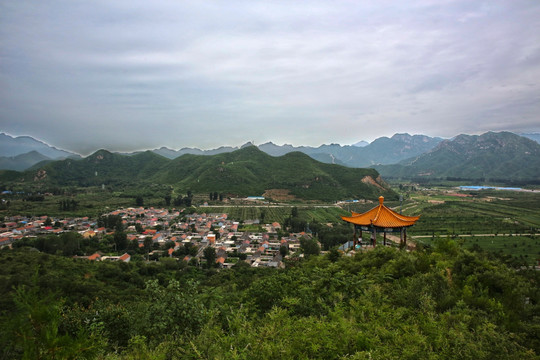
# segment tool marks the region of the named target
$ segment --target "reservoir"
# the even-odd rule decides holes
[[[512,187],[505,187],[485,186],[459,186],[460,190],[484,190],[488,189],[495,190],[517,191],[523,191],[523,189],[522,188]]]

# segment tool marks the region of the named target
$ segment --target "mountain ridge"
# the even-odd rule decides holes
[[[51,159],[56,159],[54,160],[71,157],[78,158],[82,157],[78,154],[64,150],[59,149],[42,141],[36,139],[30,136],[20,136],[14,137],[2,132],[0,135],[0,156],[7,157],[13,157],[31,152],[32,151],[36,151],[45,156]]]
[[[338,165],[321,163],[300,152],[292,152],[280,157],[270,156],[254,146],[247,146],[236,151],[207,156],[203,155],[187,154],[172,160],[150,151],[142,152],[132,156],[121,155],[102,149],[83,159],[78,160],[70,159],[49,162],[38,168],[19,173],[18,184],[32,184],[38,187],[75,186],[87,187],[94,186],[124,187],[129,185],[146,186],[145,184],[158,184],[169,185],[184,191],[190,190],[197,193],[210,191],[242,196],[261,195],[270,190],[284,190],[299,199],[310,200],[335,201],[350,198],[363,198],[375,200],[381,195],[391,199],[397,196],[382,179],[375,169],[350,168]],[[0,172],[0,181],[13,181],[13,172]]]
[[[321,162],[359,168],[397,164],[409,161],[431,151],[443,141],[455,140],[461,135],[445,140],[440,138],[423,135],[410,135],[406,133],[397,133],[390,137],[381,137],[368,144],[364,141],[352,145],[324,144],[317,147],[305,146],[294,146],[289,144],[277,145],[272,142],[267,142],[256,146],[251,141],[240,146],[222,146],[214,149],[204,150],[186,147],[176,150],[171,149],[165,146],[151,150],[139,151],[128,153],[117,153],[124,155],[132,156],[149,151],[169,159],[173,159],[186,154],[209,156],[236,151],[246,146],[255,146],[266,153],[272,156],[282,156],[291,152],[298,151],[308,155],[314,159]],[[66,155],[66,153],[28,136],[15,138],[0,132],[0,169],[18,170],[19,171],[31,168],[42,161],[54,160],[65,157],[54,158],[43,154],[37,150],[42,156],[34,154],[10,156],[5,155],[20,151],[12,149],[6,141],[16,141],[31,142],[34,146],[49,147],[52,152],[57,155]],[[523,134],[523,136],[534,140],[536,136],[540,138],[540,134]],[[82,158],[78,155],[74,154],[71,158]],[[2,149],[10,149],[6,153],[2,153]],[[365,143],[365,146],[357,146],[361,143]]]
[[[444,140],[436,147],[430,151],[413,158],[407,159],[395,165],[388,165],[374,166],[383,176],[394,178],[443,178],[474,179],[481,180],[490,179],[494,181],[499,180],[527,180],[536,181],[540,180],[540,144],[530,139],[508,132],[488,132],[481,135],[471,135],[461,134],[450,140]]]
[[[203,155],[213,155],[235,151],[249,145],[254,145],[268,154],[274,156],[281,156],[294,151],[300,151],[319,161],[331,164],[338,164],[351,167],[367,167],[371,165],[381,163],[385,164],[398,162],[406,158],[417,155],[428,150],[443,139],[437,138],[432,138],[422,135],[397,134],[390,138],[380,138],[369,144],[365,142],[360,142],[354,145],[324,144],[318,147],[302,146],[297,147],[287,144],[279,145],[269,142],[256,146],[251,141],[240,146],[223,146],[213,149],[205,150],[185,147],[178,150],[174,150],[164,146],[159,148],[148,150],[167,158],[173,159],[186,154]],[[27,136],[14,138],[2,133],[0,137],[0,156],[13,156],[14,150],[11,145],[17,141],[30,142],[37,151],[53,160],[70,157],[75,158],[81,158],[80,155],[59,150],[40,141]],[[37,163],[20,162],[22,164],[13,164],[13,160],[4,160],[5,166],[0,161],[0,169],[12,169],[23,170],[31,167]],[[391,146],[376,148],[382,139],[390,139]],[[419,136],[424,137],[432,142],[414,142]],[[145,151],[136,151],[128,153],[118,153],[124,155],[133,156]],[[21,148],[24,144],[14,145]],[[27,149],[29,145],[25,145],[22,149]],[[357,144],[366,144],[361,147]],[[45,155],[50,153],[51,156]]]

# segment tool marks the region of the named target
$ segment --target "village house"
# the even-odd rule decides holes
[[[190,214],[182,216],[180,211],[174,210],[151,208],[147,209],[141,207],[137,208],[117,209],[103,216],[116,215],[121,216],[128,242],[138,241],[139,247],[144,247],[145,238],[150,237],[153,243],[163,247],[168,243],[175,244],[165,250],[158,250],[152,251],[153,256],[163,256],[174,257],[174,252],[189,243],[198,248],[197,261],[203,256],[203,249],[207,246],[213,246],[216,250],[219,266],[225,268],[232,266],[239,261],[238,255],[247,256],[246,262],[254,266],[280,266],[282,258],[278,257],[280,247],[285,243],[292,252],[299,248],[299,241],[297,235],[292,235],[288,238],[278,239],[277,230],[281,228],[279,223],[263,224],[265,232],[261,233],[239,232],[240,223],[228,218],[227,214],[222,213],[208,214]],[[79,218],[51,219],[53,224],[63,224],[58,228],[44,225],[49,217],[27,218],[19,216],[8,219],[3,225],[3,231],[0,235],[0,246],[7,246],[17,239],[23,236],[56,233],[61,233],[65,228],[73,231],[77,231],[85,238],[101,237],[106,235],[106,228],[96,226],[96,221],[85,217]],[[91,260],[130,261],[129,254],[117,256],[105,256],[97,253],[84,258]],[[188,262],[192,260],[191,255],[181,257]],[[252,224],[259,224],[258,219],[246,222]],[[142,228],[142,233],[136,232]],[[114,232],[107,234],[113,236]]]

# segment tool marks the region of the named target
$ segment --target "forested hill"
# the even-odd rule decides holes
[[[441,239],[433,249],[407,252],[391,248],[381,248],[345,257],[334,251],[324,256],[311,256],[306,260],[290,258],[287,269],[252,268],[244,262],[224,271],[198,269],[168,258],[155,262],[92,262],[39,253],[34,249],[3,250],[0,254],[0,322],[0,358],[5,359],[268,359],[513,359],[537,359],[540,355],[539,324],[540,286],[538,272],[531,269],[516,270],[484,254],[463,250],[451,239]]]
[[[279,157],[273,157],[263,152],[253,145],[236,151],[209,156],[193,155],[187,154],[173,160],[168,159],[149,151],[132,156],[121,155],[101,150],[81,160],[70,159],[39,164],[24,172],[16,179],[21,183],[49,186],[62,186],[141,185],[155,183],[171,185],[180,190],[198,192],[216,191],[222,193],[241,196],[262,195],[266,190],[275,189],[284,190],[300,199],[321,200],[337,200],[349,198],[359,198],[376,199],[380,194],[390,199],[395,198],[395,194],[381,178],[376,170],[352,168],[319,162],[302,153],[295,152]],[[4,172],[0,178],[5,182],[13,182],[13,172]]]
[[[460,135],[451,140],[446,140],[442,142],[430,152],[402,162],[398,165],[386,165],[376,166],[383,176],[393,177],[416,178],[420,177],[431,178],[451,178],[497,180],[507,180],[540,181],[540,144],[530,139],[507,132],[494,133],[489,132],[479,136]]]

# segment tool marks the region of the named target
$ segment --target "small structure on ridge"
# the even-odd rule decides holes
[[[358,241],[362,236],[362,231],[371,231],[371,245],[376,247],[376,239],[377,231],[384,233],[384,245],[386,245],[386,233],[400,231],[400,246],[405,248],[407,238],[406,229],[414,224],[418,220],[420,216],[406,216],[396,212],[384,205],[384,196],[379,196],[379,205],[364,213],[360,213],[352,212],[352,216],[342,216],[341,219],[354,225],[354,234],[353,245],[355,249]],[[359,235],[356,234],[359,230]]]

